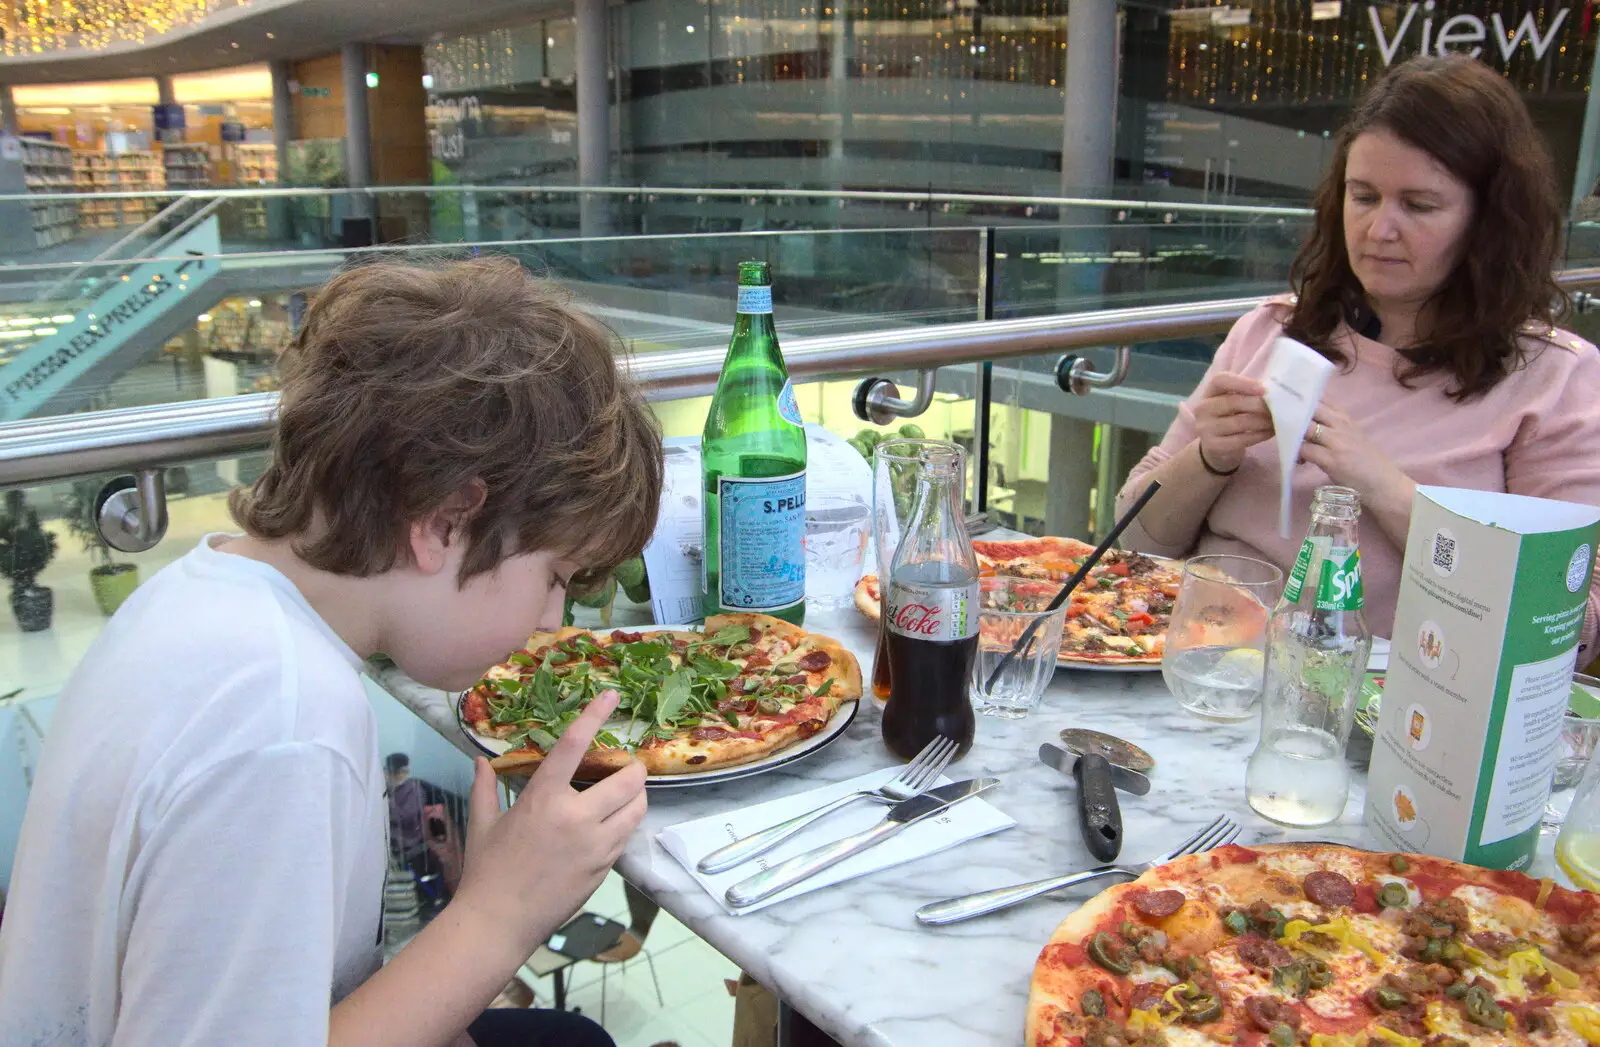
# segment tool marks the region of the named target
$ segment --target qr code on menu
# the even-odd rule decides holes
[[[1451,535],[1441,530],[1434,535],[1432,555],[1432,564],[1442,575],[1448,575],[1454,572],[1456,565],[1456,539]]]

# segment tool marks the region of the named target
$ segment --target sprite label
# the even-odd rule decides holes
[[[1322,611],[1354,611],[1364,608],[1364,595],[1362,583],[1359,549],[1355,547],[1333,547],[1323,560],[1315,600],[1316,609]]]
[[[1298,603],[1302,593],[1306,579],[1314,562],[1317,558],[1319,544],[1326,545],[1326,538],[1320,541],[1314,537],[1308,536],[1303,542],[1292,569],[1283,594],[1283,599],[1289,603]]]

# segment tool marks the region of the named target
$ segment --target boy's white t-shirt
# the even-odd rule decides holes
[[[24,820],[0,938],[0,1043],[12,1047],[147,1047],[326,1044],[329,1008],[379,967],[387,821],[375,721],[360,679],[360,661],[278,570],[214,548],[212,536],[144,584],[112,619],[67,683],[50,726]]]

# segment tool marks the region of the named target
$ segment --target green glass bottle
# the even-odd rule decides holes
[[[737,311],[733,335],[702,434],[704,508],[703,611],[708,616],[726,611],[751,611],[770,614],[800,625],[804,615],[805,571],[804,549],[807,447],[802,421],[773,324],[770,268],[766,262],[740,263]]]

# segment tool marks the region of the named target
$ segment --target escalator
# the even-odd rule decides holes
[[[210,214],[186,221],[144,250],[141,258],[108,263],[87,263],[69,277],[49,285],[30,279],[0,279],[0,305],[7,301],[37,315],[11,318],[43,324],[26,330],[38,338],[0,362],[0,423],[85,410],[109,385],[159,352],[169,341],[195,326],[198,319],[226,298],[321,285],[343,260],[338,253],[222,255],[217,216]]]

